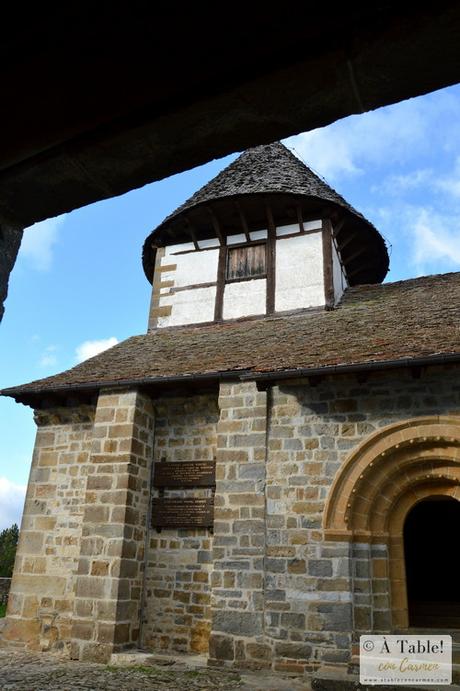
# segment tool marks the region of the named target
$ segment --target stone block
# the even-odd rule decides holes
[[[317,606],[317,610],[322,616],[324,622],[323,629],[331,631],[349,631],[352,627],[352,622],[351,603],[335,602],[337,603],[319,603]]]
[[[107,523],[109,516],[109,507],[96,505],[95,506],[87,505],[85,509],[84,520],[87,523]]]
[[[301,574],[306,572],[306,565],[305,560],[297,559],[293,559],[295,560],[288,561],[288,572],[291,573],[297,574]]]
[[[305,629],[305,615],[301,613],[287,612],[283,612],[281,615],[281,625],[284,627],[290,628]]]
[[[97,560],[92,562],[91,569],[91,576],[105,576],[108,574],[109,566],[109,561],[104,561]]]
[[[246,648],[247,653],[251,658],[261,660],[267,660],[271,659],[272,653],[270,646],[265,644],[257,643],[247,643]]]
[[[214,631],[228,633],[239,636],[254,636],[262,634],[263,627],[262,614],[253,612],[231,611],[215,611],[213,617],[212,627]]]
[[[80,640],[92,640],[94,636],[94,626],[95,626],[93,622],[81,621],[77,620],[73,622],[72,629],[72,638]]]
[[[297,642],[281,642],[275,644],[274,652],[277,657],[281,657],[293,659],[300,659],[307,660],[311,658],[312,654],[312,646],[309,644]]]
[[[212,633],[209,640],[209,657],[216,660],[234,660],[235,657],[234,642],[233,638],[226,636],[220,636]]]
[[[332,576],[332,563],[328,560],[321,559],[319,560],[308,560],[308,571],[310,575],[315,576],[320,576],[325,577]]]
[[[53,597],[62,597],[65,593],[67,582],[67,578],[58,576],[38,575],[20,574],[15,576],[14,583],[15,590],[24,594]]]
[[[282,573],[286,572],[287,559],[278,558],[267,558],[265,561],[265,568],[267,572],[274,573]]]
[[[79,655],[79,659],[84,662],[108,663],[113,651],[113,645],[110,643],[99,643],[92,641],[80,646]]]
[[[58,458],[59,454],[55,451],[41,451],[39,458],[39,463],[38,461],[39,466],[46,466],[44,467],[52,466],[56,466],[58,462]]]

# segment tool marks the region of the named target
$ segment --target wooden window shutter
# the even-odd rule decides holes
[[[258,277],[266,275],[266,244],[259,244],[233,248],[229,248],[227,252],[227,257],[226,280],[232,280],[244,278]]]

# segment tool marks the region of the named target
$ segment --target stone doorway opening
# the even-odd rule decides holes
[[[448,496],[432,496],[419,502],[408,512],[404,525],[404,546],[409,626],[414,627],[445,628],[460,628],[460,577],[456,544],[460,530],[460,502]]]

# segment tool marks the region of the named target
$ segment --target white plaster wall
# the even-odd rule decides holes
[[[174,264],[178,266],[171,277],[174,281],[174,287],[182,287],[204,283],[216,282],[218,265],[219,249],[210,249],[210,250],[190,252],[186,254],[166,255],[162,258],[161,266]],[[169,280],[164,277],[161,280]]]
[[[216,286],[204,288],[197,288],[180,291],[176,293],[161,295],[160,302],[160,306],[172,305],[171,316],[158,317],[158,327],[163,327],[212,321],[214,320],[214,315],[216,292]]]
[[[163,287],[160,291],[159,307],[172,306],[171,314],[167,316],[158,316],[157,321],[157,327],[166,327],[178,325],[213,321],[214,317],[216,286],[198,287],[187,290],[187,286],[201,286],[199,284],[216,283],[218,266],[219,249],[210,249],[203,251],[190,251],[190,242],[166,247],[165,254],[161,260],[161,267],[176,267],[166,271],[162,271],[160,278],[162,283],[172,282],[172,286]],[[176,288],[186,289],[175,292]],[[185,250],[186,254],[179,254]]]
[[[341,263],[339,257],[337,248],[334,241],[332,243],[333,273],[334,297],[335,304],[337,304],[343,294],[343,293],[348,285],[346,278],[343,271]]]
[[[225,284],[223,307],[223,319],[231,319],[245,316],[266,314],[266,279],[256,279],[252,280]]]
[[[322,233],[320,232],[283,239],[277,239],[276,246],[275,311],[281,311],[291,310],[315,306],[325,305],[322,240]]]
[[[165,256],[177,254],[175,253],[179,252],[190,251],[194,251],[195,247],[193,242],[183,243],[174,245],[170,245],[165,247]]]

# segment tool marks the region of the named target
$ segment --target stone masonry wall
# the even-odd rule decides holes
[[[207,529],[162,529],[161,533],[150,528],[147,554],[142,642],[144,647],[158,650],[190,652],[207,652],[210,627],[210,574],[212,567],[212,533]],[[214,460],[216,455],[217,396],[213,394],[181,398],[164,398],[154,402],[156,415],[155,420],[154,462],[158,463],[162,461],[175,462],[198,460]],[[164,490],[164,496],[209,496],[213,490],[203,489]],[[159,491],[153,490],[153,503]]]
[[[275,669],[310,670],[322,664],[347,662],[350,658],[352,630],[390,630],[389,590],[385,545],[355,545],[323,541],[322,516],[327,493],[338,470],[351,451],[372,432],[391,423],[413,417],[437,414],[460,414],[460,373],[454,368],[432,368],[415,379],[410,369],[369,375],[367,382],[359,383],[355,376],[327,378],[312,386],[307,382],[273,387],[268,447],[267,480],[267,556],[266,563],[265,634],[273,652]]]
[[[69,645],[74,599],[75,579],[78,561],[87,475],[88,475],[94,410],[88,407],[70,409],[62,408],[36,412],[36,420],[38,427],[16,558],[7,611],[7,621],[4,637],[8,640],[23,643],[33,649],[61,648]]]
[[[252,668],[254,658],[257,666],[269,666],[270,649],[264,643],[264,563],[266,546],[265,495],[267,410],[267,393],[258,391],[253,382],[239,384],[222,384],[219,397],[220,417],[218,424],[218,440],[217,455],[212,590],[212,634],[210,642],[210,662],[214,664],[224,662]]]
[[[347,664],[351,659],[353,631],[391,630],[386,546],[323,541],[322,518],[328,492],[337,472],[351,451],[374,431],[391,423],[418,416],[460,413],[460,374],[458,368],[432,368],[420,373],[404,370],[369,374],[367,381],[358,381],[356,376],[327,377],[321,380],[291,382],[269,388],[267,393],[257,391],[253,383],[221,385],[218,446],[213,585],[213,624],[210,651],[211,663],[255,667],[268,667],[285,672],[310,672],[322,665]],[[267,396],[268,424],[265,431],[265,396]]]
[[[150,398],[135,390],[120,391],[100,391],[95,416],[90,461],[91,465],[86,488],[83,526],[76,584],[71,656],[83,660],[107,662],[112,652],[138,645],[144,573],[144,560],[152,462],[154,417]]]

